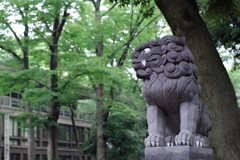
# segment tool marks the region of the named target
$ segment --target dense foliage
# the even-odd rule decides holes
[[[27,113],[19,117],[20,122],[26,121],[26,115],[32,117],[33,123],[27,126],[33,127],[38,125],[48,127],[57,122],[58,114],[53,115],[52,109],[58,112],[60,108],[69,110],[68,106],[73,105],[79,108],[74,112],[82,112],[95,113],[101,111],[102,120],[95,116],[90,138],[82,148],[85,153],[97,154],[97,126],[103,124],[103,138],[107,148],[106,152],[109,159],[127,160],[141,158],[143,149],[143,140],[146,135],[145,108],[143,98],[140,94],[140,81],[137,80],[131,67],[131,52],[140,44],[153,39],[159,39],[162,35],[171,34],[165,21],[153,2],[148,0],[112,0],[108,1],[90,0],[63,0],[37,0],[33,1],[11,0],[1,0],[0,13],[0,35],[1,39],[0,50],[1,65],[0,78],[0,94],[4,95],[14,91],[24,92],[22,102],[31,102],[33,108],[43,104],[48,107],[48,121],[43,121],[31,113]],[[224,46],[233,52],[235,59],[239,57],[239,17],[236,12],[229,14],[224,11],[224,17],[228,19],[221,21],[220,25],[218,19],[209,25],[216,43]],[[201,14],[205,14],[207,10],[212,10],[215,1],[198,1]],[[238,73],[234,74],[232,79],[238,96]],[[234,11],[234,1],[223,1]]]
[[[233,62],[232,69],[235,70],[239,69],[240,51],[239,53],[240,35],[240,30],[239,28],[240,24],[239,11],[239,7],[238,7],[240,2],[238,0],[224,1],[219,0],[215,1],[210,0],[206,0],[204,1],[197,1],[199,6],[201,15],[202,15],[209,30],[216,45],[219,49],[223,47],[224,47],[226,51],[224,52],[229,52],[228,57],[228,58],[233,60]]]
[[[48,121],[43,121],[36,119],[42,117],[32,116],[32,113],[27,113],[17,118],[21,121],[26,121],[26,115],[31,115],[32,124],[26,124],[26,126],[33,127],[38,125],[48,127],[49,133],[56,133],[56,129],[51,125],[57,123],[59,109],[68,109],[68,106],[80,104],[80,99],[90,99],[91,102],[101,103],[101,106],[94,111],[102,110],[107,116],[104,120],[104,133],[105,141],[109,144],[107,154],[117,157],[121,155],[123,151],[126,152],[124,159],[129,159],[141,156],[142,142],[138,140],[146,135],[146,129],[142,129],[145,124],[143,116],[145,107],[139,96],[140,92],[139,83],[133,75],[131,68],[130,54],[136,46],[151,39],[159,38],[163,31],[158,29],[165,26],[164,20],[160,20],[160,16],[158,11],[154,12],[153,2],[148,2],[149,6],[143,5],[140,7],[133,3],[128,5],[123,5],[117,1],[111,3],[106,1],[99,3],[101,1],[54,1],[50,0],[40,1],[21,1],[17,0],[7,1],[2,0],[0,9],[1,13],[0,20],[0,36],[3,42],[0,44],[1,52],[1,64],[3,69],[0,72],[0,94],[7,94],[13,91],[23,92],[23,97],[22,102],[29,103],[30,101],[33,108],[44,104],[48,109]],[[120,143],[119,139],[123,140],[125,136],[130,141],[132,146],[128,146],[124,143]],[[52,146],[52,153],[49,157],[56,159],[57,156],[56,147]],[[98,92],[99,86],[104,86],[100,88],[103,94],[98,97]],[[53,144],[57,137],[52,137]],[[116,134],[112,132],[115,131],[122,134]]]

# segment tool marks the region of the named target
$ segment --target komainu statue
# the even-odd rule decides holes
[[[209,110],[206,106],[202,104],[200,94],[201,89],[197,81],[197,69],[194,63],[194,58],[188,48],[184,45],[185,41],[185,37],[166,36],[159,40],[152,40],[137,47],[132,55],[132,59],[133,67],[136,72],[137,77],[143,80],[142,85],[142,94],[145,99],[147,107],[148,136],[145,140],[146,147],[168,146],[181,145],[187,145],[201,147],[208,147],[208,133],[211,129],[212,123]]]

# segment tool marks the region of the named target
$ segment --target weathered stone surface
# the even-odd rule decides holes
[[[191,146],[173,146],[171,147],[153,147],[145,148],[145,160],[212,160],[212,149],[206,148],[202,148]]]
[[[211,129],[212,123],[209,110],[204,104],[202,104],[200,93],[201,88],[198,84],[197,79],[197,69],[194,63],[194,59],[189,49],[184,45],[185,41],[184,37],[166,36],[159,40],[152,40],[137,47],[132,55],[132,59],[133,67],[136,72],[137,77],[143,80],[142,85],[142,94],[146,102],[147,108],[148,136],[145,140],[146,147],[170,146],[187,145],[199,147],[208,147],[208,133]]]

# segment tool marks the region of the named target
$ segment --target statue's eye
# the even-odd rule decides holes
[[[142,54],[146,54],[150,52],[151,51],[150,48],[148,48],[144,49],[141,53]]]

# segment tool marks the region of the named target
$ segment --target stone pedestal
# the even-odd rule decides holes
[[[191,146],[172,146],[170,147],[153,147],[145,148],[145,160],[212,160],[212,149],[208,148],[203,148]]]

